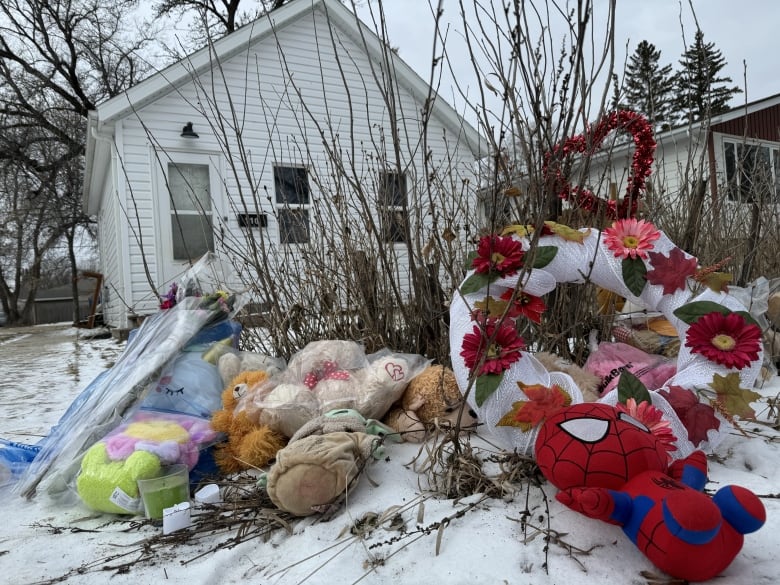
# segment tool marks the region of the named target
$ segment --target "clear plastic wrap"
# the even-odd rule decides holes
[[[340,409],[354,409],[368,419],[380,419],[401,396],[409,381],[428,365],[429,360],[417,354],[402,354],[386,350],[367,355],[361,345],[353,341],[325,340],[310,343],[291,358],[285,370],[248,391],[239,402],[237,410],[244,411],[259,424],[266,425],[290,438],[306,422],[331,410]]]
[[[126,348],[113,367],[100,375],[81,393],[50,433],[41,443],[40,451],[21,476],[13,492],[30,499],[43,490],[55,499],[73,494],[70,489],[79,470],[81,459],[88,448],[112,431],[138,408],[150,391],[156,388],[163,370],[178,357],[182,349],[205,327],[227,320],[239,310],[245,301],[241,296],[225,292],[222,288],[225,282],[231,282],[224,265],[215,255],[207,254],[184,275],[178,287],[176,301],[170,307],[147,318],[129,341]]]
[[[82,501],[89,507],[97,511],[121,514],[139,514],[143,509],[137,481],[155,477],[163,468],[177,464],[184,464],[190,471],[196,466],[202,451],[219,439],[217,433],[211,429],[208,419],[192,415],[141,409],[107,435],[87,449],[80,463],[80,471],[76,479],[76,490]]]

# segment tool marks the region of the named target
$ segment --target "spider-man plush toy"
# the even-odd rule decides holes
[[[702,492],[707,479],[707,462],[703,452],[698,451],[670,465],[663,443],[639,421],[609,405],[597,403],[583,403],[564,408],[545,421],[535,444],[537,462],[544,476],[560,490],[556,498],[568,507],[589,517],[622,526],[624,532],[655,565],[674,577],[691,581],[703,581],[718,575],[730,564],[742,547],[744,534],[758,530],[765,522],[765,509],[758,497],[747,489],[736,486],[724,486],[711,498]]]

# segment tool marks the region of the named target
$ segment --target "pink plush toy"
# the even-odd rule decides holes
[[[186,415],[141,410],[126,423],[119,427],[104,439],[108,456],[112,461],[126,460],[134,451],[145,451],[156,455],[163,465],[183,463],[192,468],[196,465],[201,450],[217,439],[217,433],[210,428],[208,420]]]

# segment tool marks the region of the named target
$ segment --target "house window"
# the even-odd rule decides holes
[[[168,163],[168,187],[170,195],[170,213],[173,259],[187,261],[197,259],[207,252],[214,250],[212,203],[210,188],[209,164]]]
[[[274,181],[280,239],[282,244],[290,244],[307,243],[309,239],[309,212],[310,196],[307,170],[301,167],[274,166]]]
[[[477,195],[479,207],[482,217],[482,226],[490,232],[494,232],[498,231],[506,225],[512,223],[511,218],[511,202],[510,197],[504,196],[504,189],[492,188],[488,188],[480,191]],[[519,189],[520,188],[512,186],[511,188]]]
[[[404,243],[406,239],[407,200],[406,177],[404,173],[384,172],[380,176],[378,203],[381,225],[385,242]]]
[[[752,144],[724,139],[723,144],[727,186],[729,199],[742,202],[751,202],[755,201],[772,202],[778,201],[780,192],[780,150],[775,146],[760,144]]]

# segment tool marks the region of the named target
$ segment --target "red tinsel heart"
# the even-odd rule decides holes
[[[590,127],[585,133],[572,137],[557,145],[550,151],[545,154],[543,171],[546,181],[551,173],[554,178],[554,186],[561,199],[568,200],[577,207],[593,213],[603,212],[609,219],[621,219],[635,216],[639,199],[645,191],[645,181],[650,174],[656,146],[650,124],[643,115],[627,110],[619,110],[608,114],[594,127]],[[589,157],[599,150],[607,136],[614,131],[624,131],[631,135],[635,148],[626,194],[621,201],[606,200],[597,196],[589,189],[577,186],[573,187],[565,177],[561,166],[562,159],[575,153],[584,154]]]

